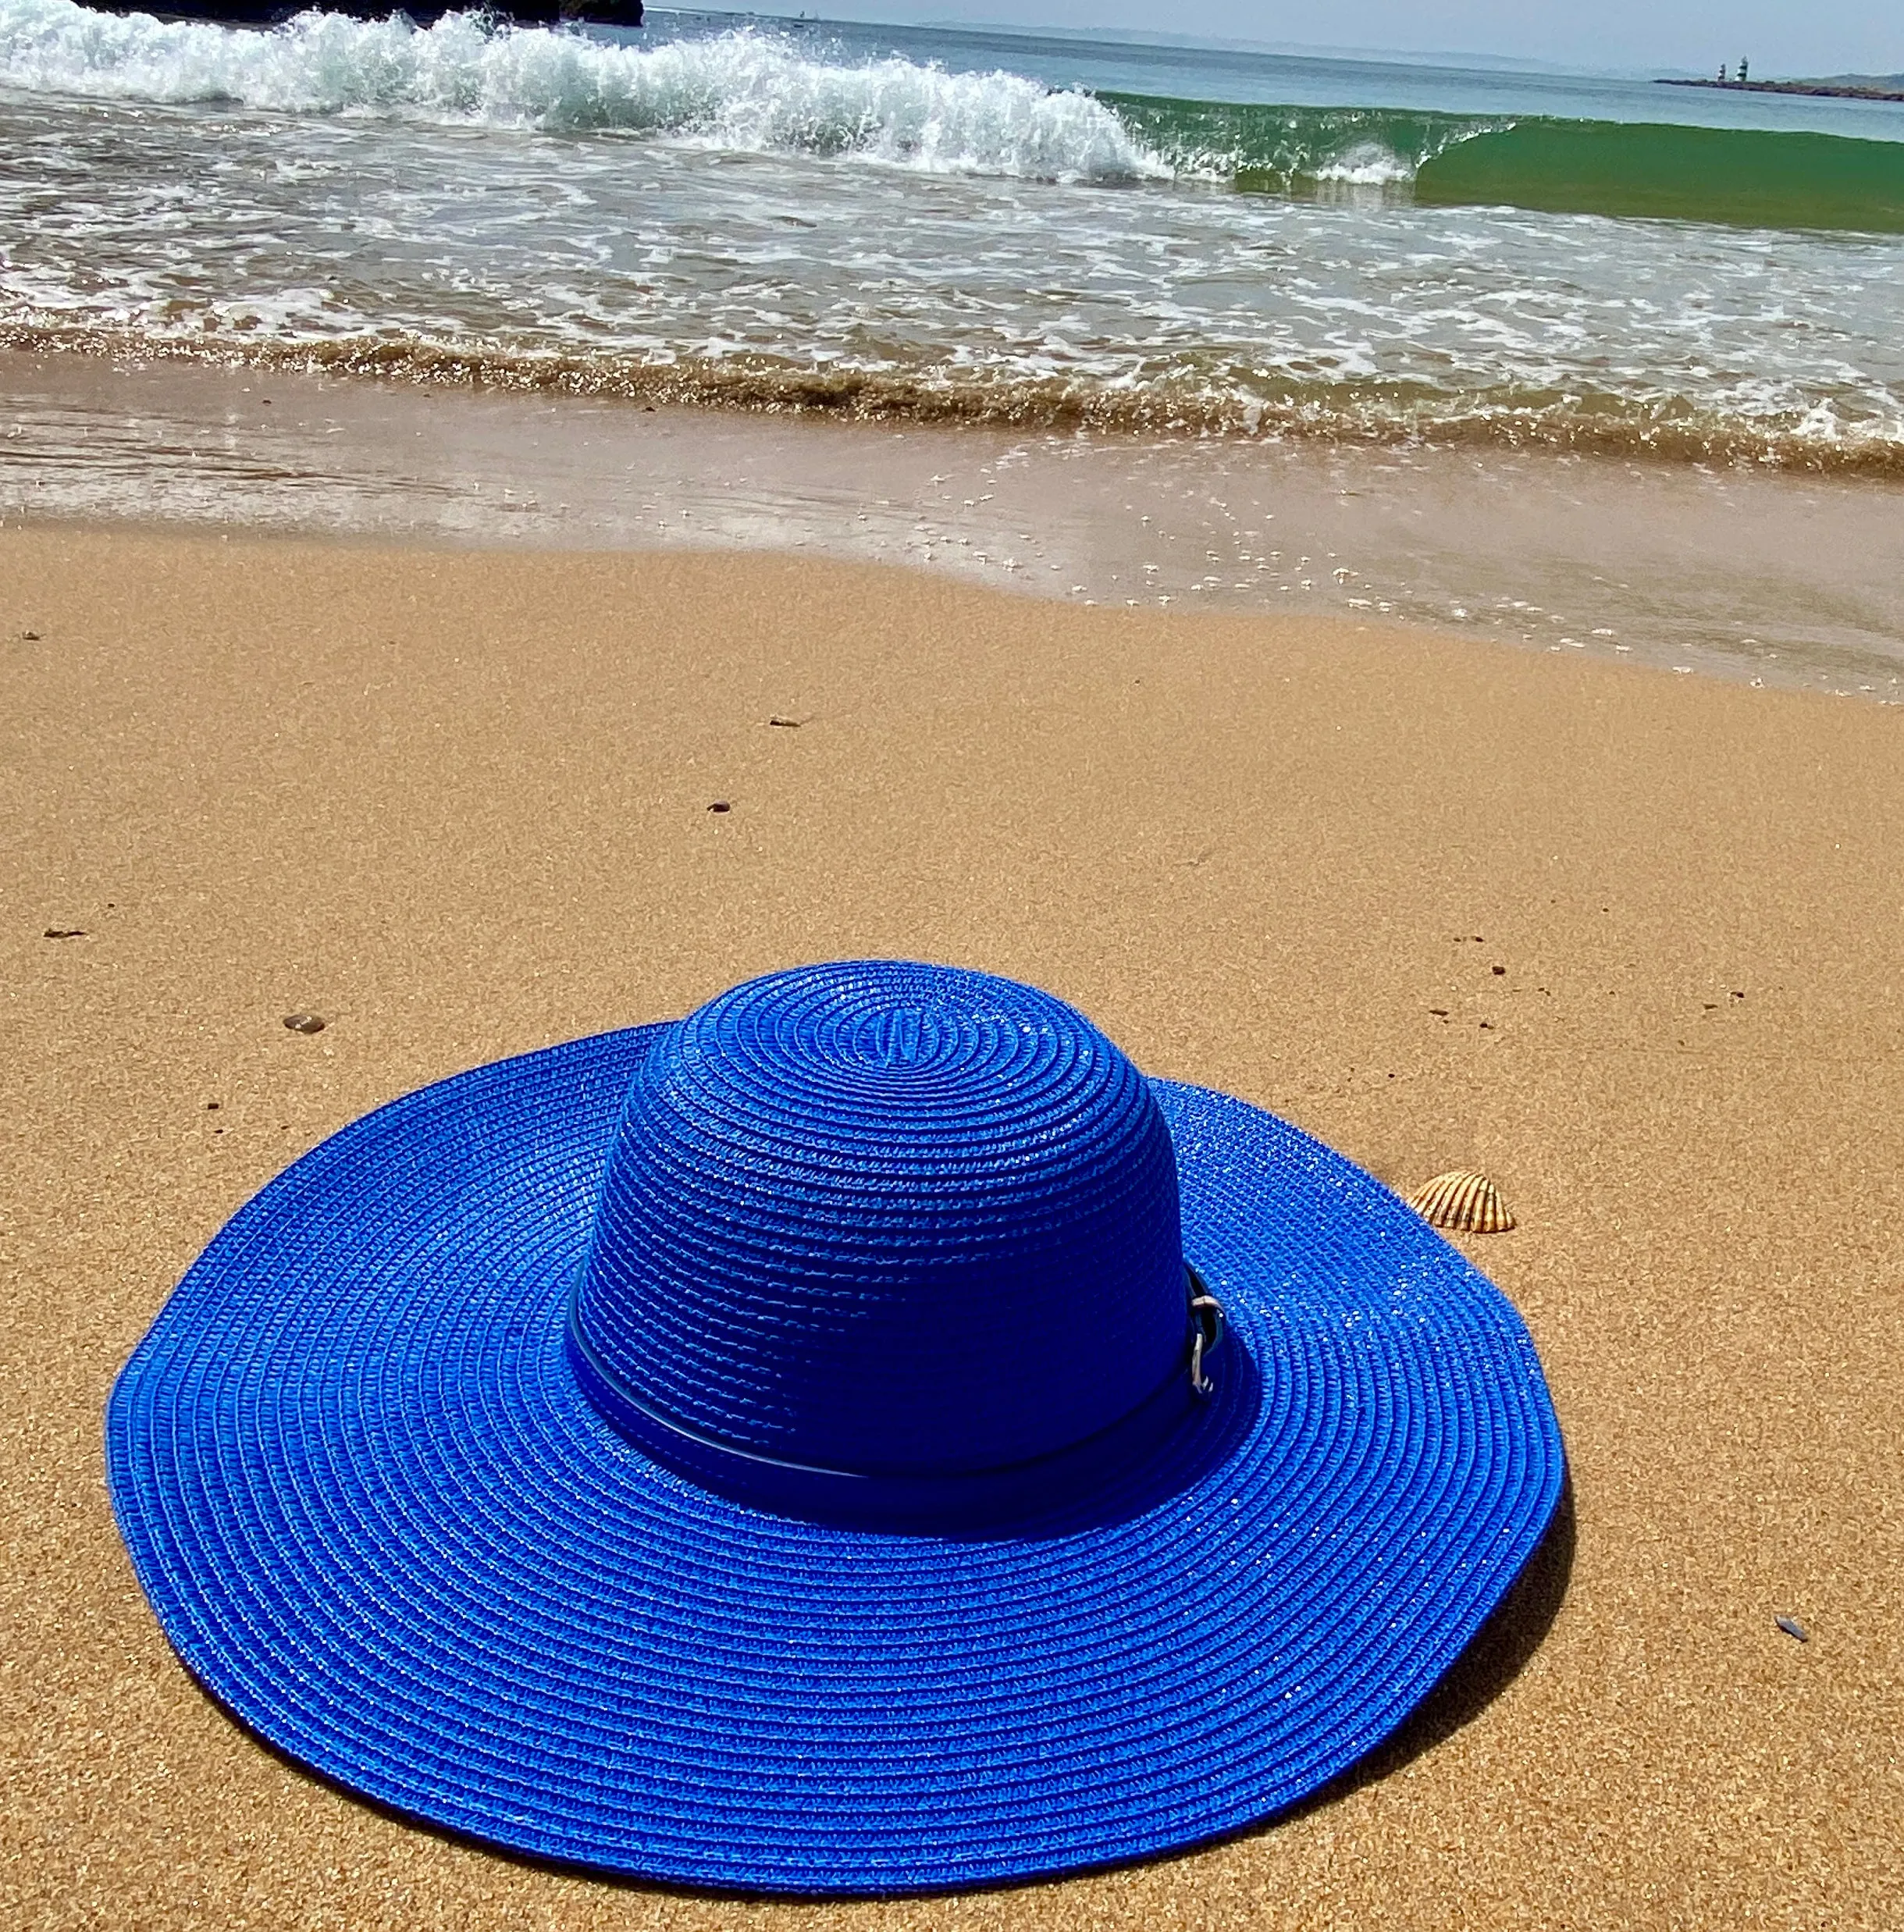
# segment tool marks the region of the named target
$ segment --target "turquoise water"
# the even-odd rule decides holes
[[[1544,211],[1642,215],[1760,226],[1904,231],[1904,104],[1678,88],[1642,79],[1300,57],[1229,48],[1088,43],[1069,36],[781,22],[806,47],[841,62],[895,57],[964,74],[1003,69],[1102,99],[1142,147],[1181,179],[1208,179],[1247,191],[1295,194],[1333,182],[1386,185],[1435,205],[1510,205]],[[678,13],[656,16],[659,30],[682,38],[728,31],[734,16]]]
[[[640,35],[509,30],[464,15],[429,30],[309,15],[269,34],[96,15],[66,0],[0,0],[0,342],[852,414],[1384,443],[1544,447],[1891,473],[1904,458],[1904,107],[1660,87],[1640,80],[1489,72],[999,34],[659,14]]]
[[[1204,175],[1240,190],[1301,196],[1343,182],[1393,186],[1399,197],[1429,206],[1510,206],[1545,212],[1650,217],[1749,227],[1904,232],[1904,142],[1827,133],[1503,115],[1487,117],[1395,109],[1250,106],[1109,94],[1101,96],[1148,150],[1165,158],[1180,176]]]
[[[1052,87],[1210,103],[1393,109],[1489,119],[1505,116],[1830,133],[1856,138],[1904,140],[1904,105],[1670,87],[1645,77],[1493,68],[1468,69],[1418,60],[1383,61],[1255,52],[1243,48],[1135,43],[1124,37],[1093,40],[1078,34],[781,20],[767,16],[673,11],[650,12],[650,30],[677,37],[728,32],[740,18],[795,38],[799,45],[841,62],[895,56],[960,74],[1003,69],[1033,77]]]

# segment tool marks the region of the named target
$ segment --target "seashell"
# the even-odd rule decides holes
[[[1471,1233],[1489,1233],[1512,1229],[1517,1224],[1494,1183],[1483,1174],[1457,1169],[1433,1177],[1408,1197],[1408,1204],[1434,1227]]]

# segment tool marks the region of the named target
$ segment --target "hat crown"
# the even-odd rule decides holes
[[[1005,1468],[1079,1445],[1133,1412],[1182,1367],[1187,1318],[1176,1166],[1169,1133],[1147,1081],[1112,1044],[1074,1010],[1043,991],[985,974],[905,962],[871,960],[795,969],[733,988],[661,1035],[632,1085],[610,1150],[571,1325],[590,1364],[621,1398],[686,1434],[776,1463],[864,1475],[944,1476]]]

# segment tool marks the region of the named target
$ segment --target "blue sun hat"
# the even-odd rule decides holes
[[[233,1714],[303,1765],[402,1813],[517,1852],[686,1884],[785,1892],[901,1892],[1052,1874],[1186,1846],[1265,1818],[1320,1788],[1390,1733],[1447,1669],[1519,1574],[1553,1515],[1564,1472],[1558,1425],[1527,1331],[1502,1296],[1390,1192],[1350,1162],[1258,1108],[1206,1090],[1147,1079],[1087,1019],[1045,992],[977,973],[875,960],[799,968],[742,984],[682,1021],[582,1040],[454,1076],[369,1114],[296,1162],[237,1212],[190,1271],[118,1379],[105,1420],[111,1495],[140,1582],[185,1665]]]

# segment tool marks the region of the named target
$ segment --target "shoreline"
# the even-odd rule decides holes
[[[761,554],[390,547],[225,535],[0,530],[0,809],[8,1012],[5,1374],[19,1390],[4,1510],[13,1898],[34,1925],[270,1923],[287,1928],[536,1923],[571,1932],[1221,1932],[1379,1924],[1881,1927],[1904,1905],[1904,1793],[1892,1760],[1904,1678],[1904,1528],[1890,1501],[1904,1416],[1904,1022],[1895,993],[1904,927],[1895,713],[1325,615],[1072,607],[913,571]],[[1060,1883],[910,1901],[748,1902],[598,1880],[493,1855],[359,1805],[262,1749],[206,1700],[167,1649],[130,1578],[101,1482],[99,1407],[117,1366],[204,1241],[293,1156],[402,1091],[514,1051],[686,1011],[723,985],[779,965],[870,953],[939,958],[1034,980],[1079,1005],[1147,1069],[1267,1105],[1400,1189],[1454,1165],[1495,1176],[1520,1225],[1464,1245],[1529,1322],[1566,1432],[1578,1539],[1558,1610],[1519,1667],[1400,1762],[1222,1845]]]
[[[1548,651],[1628,659],[1711,676],[1893,701],[1904,691],[1904,487],[1886,482],[1525,454],[1025,431],[1001,427],[862,424],[607,400],[508,395],[312,375],[0,354],[12,425],[0,446],[0,518],[7,522],[164,527],[519,549],[781,551],[913,568],[1062,601],[1163,609],[1262,610],[1402,621],[1501,637]]]
[[[1891,435],[1819,438],[1803,429],[1722,426],[1692,415],[1641,421],[1577,409],[1568,396],[1531,401],[1525,409],[1440,415],[1371,404],[1343,409],[1322,391],[1245,402],[1183,390],[1152,393],[1078,385],[1059,376],[949,386],[943,373],[791,366],[771,356],[602,359],[550,349],[458,348],[425,340],[378,336],[283,340],[205,330],[188,336],[17,321],[0,323],[0,356],[62,357],[294,380],[303,376],[376,382],[439,392],[664,407],[880,429],[1002,429],[1021,433],[1195,436],[1246,447],[1286,442],[1372,452],[1425,447],[1479,454],[1571,457],[1678,466],[1756,467],[1785,475],[1904,482],[1904,445]]]

